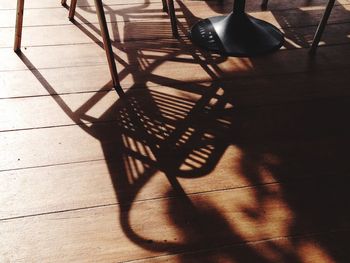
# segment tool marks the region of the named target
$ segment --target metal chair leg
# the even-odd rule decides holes
[[[168,4],[167,7],[168,7],[168,11],[170,18],[171,23],[172,31],[174,37],[177,38],[179,37],[177,23],[175,11],[174,5],[174,1],[172,0],[166,0]]]
[[[311,46],[310,51],[309,51],[311,55],[315,54],[317,48],[321,38],[326,25],[330,15],[333,7],[335,3],[335,0],[329,0],[326,9],[322,18],[319,24],[317,29]]]
[[[268,4],[268,0],[263,0],[261,4],[261,7],[264,9],[266,9]]]
[[[95,2],[96,10],[100,26],[101,34],[103,41],[104,47],[106,54],[109,66],[109,68],[113,83],[113,85],[119,96],[121,97],[125,94],[124,93],[120,85],[119,79],[115,62],[110,38],[107,25],[105,16],[103,8],[102,0],[94,0]]]
[[[61,4],[62,6],[66,6],[67,4],[67,0],[61,0]]]
[[[168,9],[167,0],[162,0],[163,10],[164,12],[168,13]]]
[[[20,50],[21,46],[22,31],[23,25],[23,18],[24,4],[24,0],[17,0],[17,8],[15,32],[14,51],[17,52]]]
[[[76,10],[77,0],[71,0],[71,2],[69,10],[69,16],[68,16],[71,21],[74,19],[75,11]]]

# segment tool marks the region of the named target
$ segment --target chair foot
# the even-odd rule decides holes
[[[179,35],[178,30],[176,30],[172,32],[173,37],[176,39],[180,38],[179,37]]]
[[[168,9],[167,0],[162,0],[163,8],[162,7],[163,12],[169,13],[168,12],[169,10]]]
[[[21,46],[22,33],[23,23],[24,2],[24,1],[25,0],[18,0],[17,2],[16,17],[15,34],[14,47],[14,51],[17,52],[20,50]]]
[[[261,4],[261,8],[262,10],[266,10],[268,5],[268,0],[263,0]]]

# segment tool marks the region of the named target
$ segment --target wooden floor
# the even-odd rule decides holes
[[[349,188],[350,156],[350,0],[339,0],[334,9],[316,57],[312,59],[308,56],[308,49],[327,0],[270,0],[268,11],[261,11],[258,1],[247,1],[247,10],[251,15],[271,22],[286,33],[286,43],[279,52],[255,58],[227,58],[207,53],[193,46],[185,35],[188,29],[197,19],[229,12],[233,1],[186,1],[176,3],[181,35],[179,40],[172,39],[169,20],[161,10],[161,0],[104,0],[120,78],[128,100],[120,100],[112,88],[104,51],[101,47],[98,22],[92,0],[78,1],[76,21],[72,24],[67,18],[67,9],[61,6],[59,0],[26,0],[22,54],[17,55],[12,51],[16,0],[0,0],[0,262],[205,262],[264,263],[287,262],[295,263],[350,262],[350,192]]]

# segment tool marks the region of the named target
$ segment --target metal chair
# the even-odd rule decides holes
[[[173,36],[176,38],[178,37],[178,31],[176,19],[174,4],[173,0],[162,0],[163,7],[163,11],[169,14],[170,18]],[[77,0],[71,0],[71,4],[69,10],[69,16],[68,16],[70,20],[73,20],[74,18],[77,2]],[[65,2],[67,0],[62,0],[63,3],[63,1]]]
[[[102,0],[94,0],[96,8],[96,12],[98,17],[101,33],[108,63],[113,85],[114,89],[117,91],[118,95],[122,97],[124,93],[121,87],[114,58],[114,55],[108,30],[105,16],[103,8]],[[23,24],[24,0],[17,0],[17,10],[15,32],[14,51],[19,54],[21,47],[22,32]],[[78,0],[71,0],[71,4],[69,12],[69,18],[72,19],[74,15],[74,11]],[[61,4],[64,5],[66,4],[66,0],[61,0]]]
[[[317,48],[320,41],[326,25],[330,15],[335,3],[335,0],[329,0],[322,18],[319,24],[315,34],[313,40],[310,50],[310,54],[315,54]],[[263,0],[261,5],[262,5],[263,8],[266,8],[268,3],[268,0]]]

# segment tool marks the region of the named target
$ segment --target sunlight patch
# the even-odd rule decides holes
[[[310,241],[301,243],[298,252],[299,256],[304,259],[303,262],[308,262],[327,263],[335,263],[335,261],[317,244],[313,242]]]

